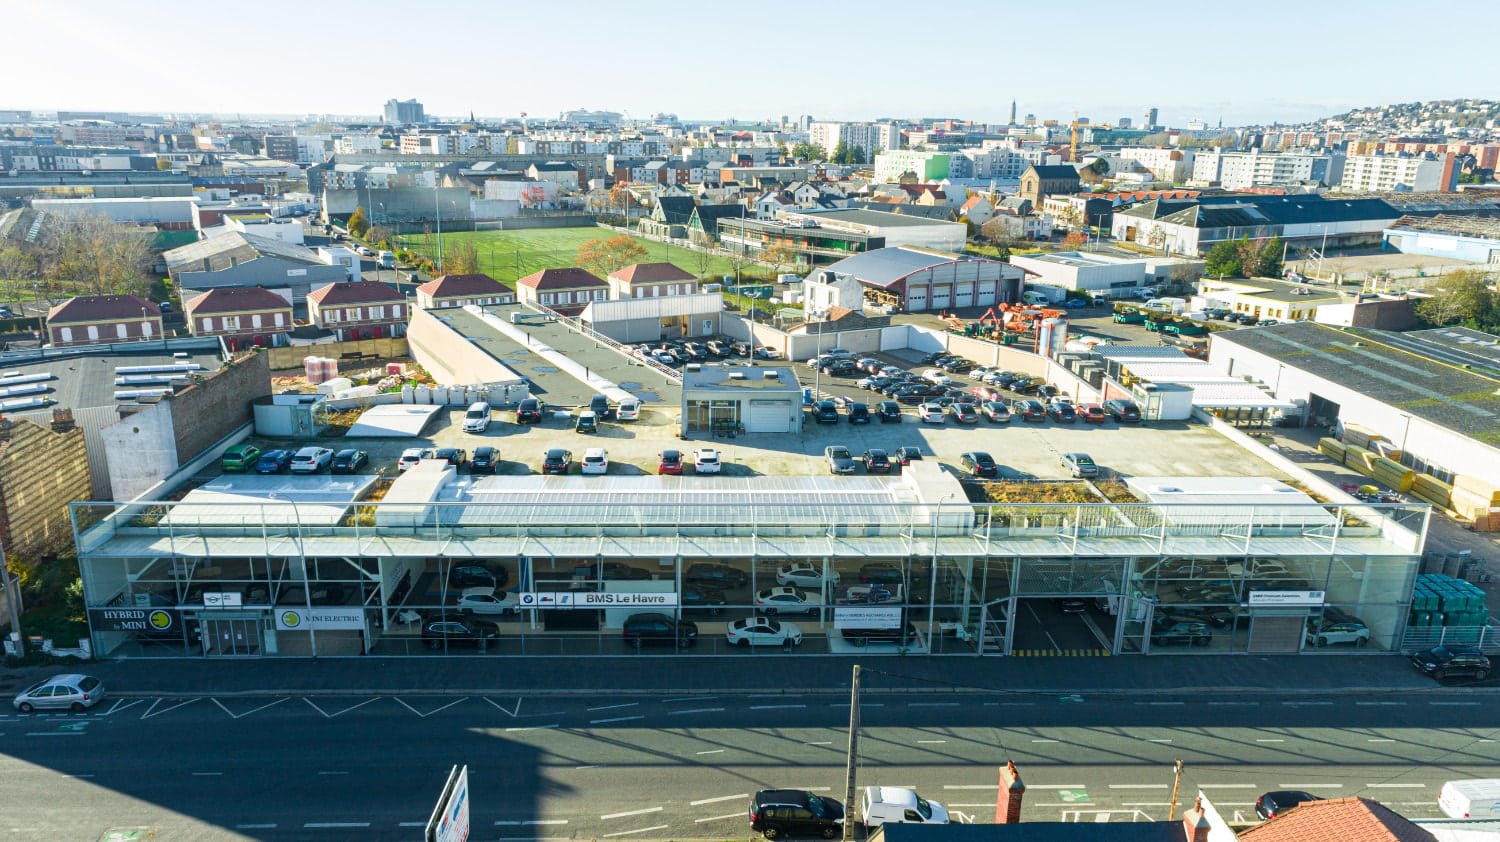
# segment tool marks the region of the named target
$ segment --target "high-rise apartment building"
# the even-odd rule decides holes
[[[399,101],[393,98],[387,101],[384,106],[384,122],[392,124],[418,124],[427,122],[422,104],[414,99]]]

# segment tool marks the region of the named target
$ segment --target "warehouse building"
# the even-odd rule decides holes
[[[908,312],[936,311],[1017,302],[1021,300],[1025,270],[999,261],[963,258],[957,255],[908,247],[894,247],[879,249],[839,261],[818,272],[817,277],[824,283],[837,283],[853,277],[865,288],[867,298],[879,305],[886,305]],[[841,306],[858,309],[856,303],[840,301]]]

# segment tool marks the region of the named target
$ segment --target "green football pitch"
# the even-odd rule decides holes
[[[476,250],[481,271],[500,281],[512,283],[519,278],[544,269],[576,266],[579,247],[592,240],[616,236],[616,232],[599,227],[573,227],[569,228],[446,232],[441,236],[446,251],[461,243],[472,243]],[[670,262],[698,277],[716,277],[735,274],[731,261],[718,256],[710,256],[705,267],[701,253],[679,246],[636,238],[649,252],[648,262]],[[436,235],[411,234],[398,237],[401,247],[436,259]],[[763,275],[767,269],[751,264],[741,268],[747,274]]]

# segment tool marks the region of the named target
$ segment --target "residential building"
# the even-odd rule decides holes
[[[100,295],[75,297],[52,307],[45,318],[49,342],[55,347],[159,339],[164,335],[159,304],[134,295]]]
[[[393,98],[385,102],[383,112],[385,122],[389,124],[420,124],[426,122],[426,116],[422,104],[414,99],[399,101]]]
[[[340,341],[403,336],[407,317],[405,296],[392,286],[379,282],[352,282],[333,283],[312,291],[307,298],[308,318],[314,325],[335,332]]]
[[[1344,155],[1326,154],[1265,152],[1257,148],[1246,152],[1214,150],[1200,150],[1194,153],[1191,181],[1207,184],[1217,184],[1226,190],[1243,190],[1256,187],[1301,185],[1310,181],[1332,186],[1342,177]]]
[[[416,306],[423,309],[440,309],[473,306],[479,307],[516,303],[516,292],[485,273],[467,274],[446,274],[416,287]]]
[[[959,209],[960,216],[975,226],[981,226],[990,220],[993,216],[995,211],[993,205],[987,196],[977,193],[967,199]]]
[[[556,183],[560,187],[567,190],[577,190],[581,188],[587,176],[585,170],[571,163],[559,161],[533,163],[527,169],[527,177],[534,181],[548,181]]]
[[[819,121],[809,125],[809,142],[823,149],[826,155],[833,156],[841,140],[850,150],[857,147],[864,151],[865,161],[870,161],[877,153],[900,148],[900,129],[895,123],[856,123]]]
[[[519,302],[543,307],[565,315],[578,315],[590,302],[608,300],[611,285],[584,269],[576,267],[548,268],[517,280],[517,294]]]
[[[1160,181],[1175,183],[1187,181],[1193,173],[1195,151],[1177,148],[1159,147],[1125,147],[1115,153],[1120,159],[1135,162],[1150,172],[1154,178]]]
[[[90,499],[91,485],[84,431],[75,424],[71,409],[54,409],[50,425],[9,417],[0,417],[0,541],[8,558],[24,559],[30,564],[40,564],[42,559],[63,552],[71,543],[68,509],[70,502]]]
[[[906,174],[912,174],[916,181],[924,183],[940,181],[949,177],[951,155],[944,152],[905,150],[897,150],[880,152],[874,159],[874,181],[878,183],[890,183],[901,181]]]
[[[632,264],[610,273],[607,278],[612,299],[625,299],[695,294],[699,283],[697,277],[672,263],[663,262]]]
[[[1060,193],[1074,193],[1078,191],[1080,182],[1077,170],[1070,163],[1059,165],[1031,165],[1022,174],[1018,195],[1031,201],[1034,207],[1040,207],[1047,196]]]
[[[1337,190],[1344,192],[1391,192],[1424,191],[1451,192],[1455,189],[1459,172],[1456,156],[1450,153],[1440,155],[1399,153],[1394,155],[1382,154],[1347,156]]]
[[[292,306],[287,299],[267,289],[251,286],[214,288],[183,299],[183,308],[191,335],[221,337],[232,352],[259,346],[279,346],[287,344],[287,334],[293,329]]]

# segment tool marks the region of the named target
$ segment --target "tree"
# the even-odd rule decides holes
[[[151,259],[150,244],[152,234],[144,228],[120,224],[102,215],[62,217],[54,223],[43,245],[42,273],[48,280],[60,283],[71,294],[124,294],[143,295],[148,291],[149,283],[147,273]]]
[[[1076,250],[1082,248],[1088,241],[1088,236],[1085,232],[1079,231],[1073,231],[1066,235],[1061,243],[1067,250]]]
[[[790,153],[791,157],[798,160],[809,160],[822,159],[826,153],[823,148],[807,141],[803,141],[796,144],[791,148]]]
[[[798,252],[796,248],[787,244],[777,244],[764,249],[759,256],[761,260],[770,265],[777,274],[781,274],[789,267],[798,264]]]
[[[1267,277],[1281,277],[1283,273],[1283,263],[1284,245],[1282,240],[1278,237],[1271,237],[1259,250],[1256,271],[1256,276]]]
[[[833,162],[839,164],[848,164],[850,161],[850,150],[848,145],[844,140],[840,139],[836,144],[832,158]]]
[[[1094,160],[1087,168],[1097,175],[1101,177],[1108,174],[1110,170],[1109,164],[1106,159],[1099,157]]]
[[[481,272],[479,257],[476,246],[471,240],[464,240],[453,244],[444,256],[444,271],[451,274],[476,274]]]
[[[865,151],[863,147],[859,145],[854,145],[849,154],[849,159],[848,163],[856,165],[863,165],[867,163]]]
[[[1225,240],[1218,243],[1211,248],[1205,258],[1205,274],[1209,276],[1240,276],[1242,267],[1239,253],[1234,242]]]
[[[369,223],[366,215],[362,207],[356,207],[353,213],[348,220],[347,227],[350,233],[357,237],[362,238],[369,227]]]
[[[32,255],[15,246],[8,246],[0,250],[0,279],[7,283],[13,301],[20,301],[19,290],[21,285],[30,283],[34,273],[37,269],[37,262]]]
[[[578,249],[577,264],[599,275],[606,275],[623,266],[639,262],[648,257],[648,251],[638,240],[623,234],[606,239],[597,239],[586,242]]]
[[[1500,318],[1500,299],[1490,287],[1487,274],[1476,270],[1457,270],[1438,279],[1428,288],[1429,297],[1416,304],[1416,314],[1432,326],[1442,326],[1455,323],[1463,323],[1478,327],[1491,326]]]

